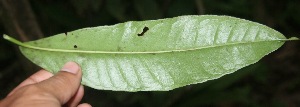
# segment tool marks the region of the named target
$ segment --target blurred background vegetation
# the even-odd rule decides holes
[[[264,24],[279,31],[288,37],[300,35],[300,0],[196,0],[0,0],[0,35],[7,34],[23,41],[33,40],[86,27],[91,27],[105,25],[111,25],[127,21],[156,19],[186,15],[199,15],[203,14],[228,15],[246,19]],[[266,106],[281,107],[295,107],[300,106],[300,45],[299,41],[286,42],[287,43],[277,51],[265,57],[259,62],[219,79],[200,84],[192,85],[165,92],[119,92],[95,90],[85,86],[85,94],[83,101],[91,104],[95,107],[132,107],[136,106],[153,107],[192,107],[203,106],[232,107],[239,106],[262,107]],[[21,55],[16,45],[10,43],[0,38],[0,99],[4,98],[13,88],[40,68],[32,63]]]

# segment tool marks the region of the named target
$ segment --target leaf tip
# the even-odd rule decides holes
[[[22,44],[23,43],[19,41],[5,34],[4,33],[3,38],[10,42],[14,43],[21,46],[25,46]]]
[[[298,40],[300,39],[296,37],[292,37],[287,40]]]
[[[3,38],[7,40],[11,38],[7,35],[5,34],[4,34],[3,33]]]

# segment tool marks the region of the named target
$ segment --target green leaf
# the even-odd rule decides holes
[[[200,83],[217,78],[235,71],[256,62],[264,56],[277,49],[287,40],[298,40],[297,38],[287,39],[280,33],[266,26],[254,22],[227,16],[201,15],[203,16],[183,16],[158,20],[140,21],[132,21],[109,26],[102,26],[91,28],[86,28],[73,31],[34,41],[23,43],[4,35],[6,39],[20,45],[21,52],[29,59],[36,64],[55,74],[67,61],[74,61],[81,65],[83,73],[82,84],[89,86],[96,89],[123,91],[164,91],[192,84]]]

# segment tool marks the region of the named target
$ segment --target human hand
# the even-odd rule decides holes
[[[0,107],[59,107],[63,106],[70,107],[91,107],[91,105],[85,103],[78,105],[82,98],[84,94],[84,90],[82,85],[80,84],[82,75],[81,69],[80,69],[79,65],[73,62],[67,62],[61,70],[61,71],[54,75],[44,70],[41,70],[34,74],[24,81],[13,90],[9,93],[7,97],[0,101]]]

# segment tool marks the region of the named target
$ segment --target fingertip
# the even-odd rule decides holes
[[[60,70],[63,71],[71,73],[76,74],[80,71],[80,68],[78,64],[74,62],[68,62],[63,66],[64,67]]]
[[[78,107],[93,107],[89,104],[87,103],[83,103],[77,106]]]

